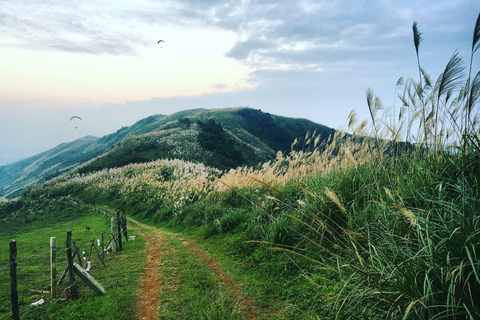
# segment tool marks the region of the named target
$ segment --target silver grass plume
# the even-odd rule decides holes
[[[419,75],[419,89],[420,87],[419,97],[422,104],[422,113],[423,119],[421,120],[425,123],[426,115],[425,104],[423,100],[423,94],[422,73],[422,68],[420,64],[419,55],[419,48],[420,44],[423,39],[422,34],[416,21],[414,21],[412,28],[413,32],[415,49],[416,51],[417,63]],[[425,125],[424,126],[424,130],[425,138],[427,135],[427,130]]]
[[[472,49],[472,56],[480,47],[480,13],[477,18],[473,36]]]
[[[419,68],[420,83],[422,83],[420,63],[419,60],[419,48],[420,44],[423,39],[422,37],[422,33],[420,30],[418,25],[416,21],[414,21],[412,28],[413,32],[415,49],[416,51],[418,68]]]
[[[470,65],[469,74],[467,82],[467,88],[470,90],[477,90],[477,88],[474,88],[475,82],[471,84],[471,77],[473,61],[473,57],[475,53],[480,47],[480,13],[477,18],[473,34],[472,49],[470,61]],[[466,107],[467,114],[465,118],[465,133],[468,133],[471,122],[471,112],[475,103],[473,99],[468,99]],[[472,96],[472,93],[469,95]]]
[[[368,88],[366,92],[366,95],[367,103],[372,120],[376,135],[377,133],[378,135],[376,123],[375,119],[376,115],[376,114],[379,109],[382,109],[382,105],[381,100],[377,97],[375,95],[372,89]]]
[[[438,117],[440,112],[440,98],[445,94],[446,98],[445,104],[447,102],[451,91],[455,90],[460,84],[461,79],[462,80],[464,68],[463,63],[461,57],[458,56],[458,52],[455,52],[450,59],[445,68],[443,72],[440,76],[437,82],[437,89],[436,87],[438,93],[437,98],[434,128],[435,135],[434,138],[436,144],[437,142],[437,132],[439,121]]]

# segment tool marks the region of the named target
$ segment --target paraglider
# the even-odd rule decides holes
[[[78,116],[72,116],[70,119],[71,122],[73,119],[77,119],[82,120],[82,118]],[[77,129],[77,126],[74,128]]]
[[[159,44],[162,42],[165,43],[165,41],[164,40],[160,40],[156,43]],[[162,48],[162,47],[161,46],[161,48]]]

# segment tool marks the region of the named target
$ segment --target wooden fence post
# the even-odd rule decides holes
[[[125,210],[123,207],[122,217],[122,221],[123,233],[125,237],[125,241],[128,242],[127,226],[127,222]]]
[[[13,320],[20,320],[19,309],[18,299],[17,278],[16,270],[17,268],[17,261],[16,259],[17,255],[16,240],[10,240],[10,265],[11,287],[11,295],[12,317]]]
[[[56,278],[57,274],[56,257],[56,253],[57,249],[56,244],[56,238],[51,236],[50,241],[50,256],[51,276],[51,295],[54,300],[57,296],[57,292],[56,283],[57,285]]]
[[[68,265],[70,281],[70,290],[72,298],[74,299],[78,298],[78,292],[74,274],[73,263],[74,256],[72,254],[72,232],[70,229],[67,233],[67,237],[66,241],[67,251]]]
[[[104,234],[102,231],[101,240],[102,258],[102,262],[105,258],[105,254],[104,239]]]
[[[117,240],[116,233],[117,227],[116,229],[115,220],[113,216],[111,218],[111,235],[112,239],[111,241],[112,251],[117,252],[118,252]]]
[[[117,210],[117,219],[118,233],[119,249],[120,253],[122,250],[122,230],[121,226],[122,224],[120,218],[120,212],[121,211]]]

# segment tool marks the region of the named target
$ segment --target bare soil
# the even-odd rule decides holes
[[[146,239],[147,263],[144,274],[140,279],[140,289],[137,295],[136,300],[135,313],[137,319],[156,319],[157,317],[159,305],[159,290],[160,286],[159,277],[159,273],[160,259],[163,255],[160,249],[164,243],[164,235],[156,230],[145,225],[141,225],[149,228],[153,233],[152,235],[143,232],[138,228],[131,226],[130,227]]]

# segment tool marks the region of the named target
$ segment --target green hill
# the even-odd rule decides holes
[[[0,196],[15,197],[27,186],[37,182],[48,180],[61,173],[102,153],[105,148],[99,142],[97,137],[87,136],[69,143],[64,143],[50,150],[44,152],[37,155],[8,165],[0,167]]]
[[[133,163],[142,163],[160,159],[178,159],[200,163],[223,170],[245,165],[252,166],[275,158],[277,151],[290,151],[292,142],[297,138],[304,137],[306,133],[315,131],[322,139],[326,139],[334,133],[334,129],[303,119],[297,119],[278,116],[245,107],[241,108],[207,110],[203,109],[188,110],[169,115],[154,115],[141,120],[129,127],[123,127],[116,132],[100,138],[89,136],[69,143],[65,143],[38,155],[4,166],[0,167],[0,196],[11,198],[19,195],[27,187],[35,183],[46,181],[62,173],[77,167],[79,173],[87,173],[109,168],[119,167]]]

